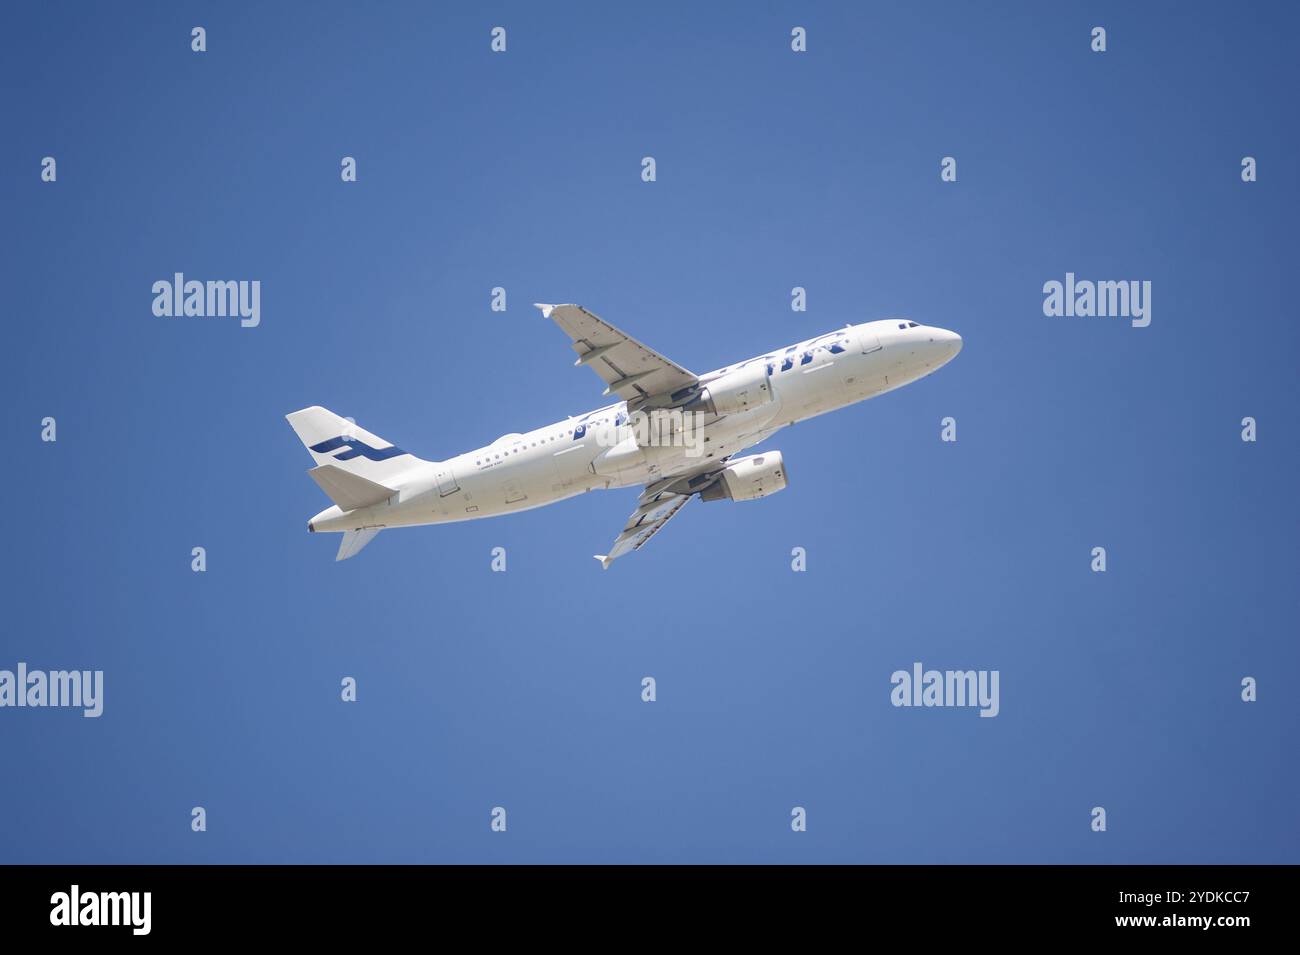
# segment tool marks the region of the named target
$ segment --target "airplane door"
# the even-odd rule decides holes
[[[436,474],[437,485],[439,490],[440,496],[444,497],[459,490],[459,486],[452,469],[448,466],[439,469]]]

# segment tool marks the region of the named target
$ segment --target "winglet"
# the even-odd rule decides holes
[[[540,309],[544,318],[549,319],[553,310],[556,306],[552,304],[534,303],[534,306]]]
[[[612,562],[613,558],[605,555],[593,555],[594,558],[601,562],[602,569],[606,571]]]

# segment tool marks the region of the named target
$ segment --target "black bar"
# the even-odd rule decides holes
[[[1137,866],[1123,867],[1039,866],[686,867],[156,866],[0,867],[0,922],[8,939],[31,936],[91,943],[136,937],[199,943],[283,938],[303,941],[373,940],[473,928],[491,935],[565,924],[575,932],[605,925],[611,931],[666,940],[689,923],[750,938],[815,926],[818,933],[842,929],[862,938],[882,937],[885,930],[904,929],[918,940],[952,935],[981,940],[1089,936],[1186,939],[1195,936],[1226,940],[1259,931],[1276,932],[1286,927],[1294,866]],[[118,915],[119,925],[51,924],[61,918],[70,923],[74,884],[80,906],[77,920]],[[100,893],[148,893],[148,933],[135,933],[144,927],[144,896],[110,896],[105,907]]]

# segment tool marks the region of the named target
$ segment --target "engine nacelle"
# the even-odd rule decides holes
[[[781,451],[774,451],[733,459],[722,472],[718,480],[700,493],[701,499],[705,501],[728,499],[735,501],[744,501],[758,499],[780,491],[788,485]]]
[[[687,405],[685,410],[705,409],[719,416],[743,412],[773,401],[773,392],[768,369],[769,363],[758,359],[711,382]]]

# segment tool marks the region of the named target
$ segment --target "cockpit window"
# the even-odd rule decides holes
[[[918,323],[913,322],[909,322],[907,327],[911,328],[918,327]]]

